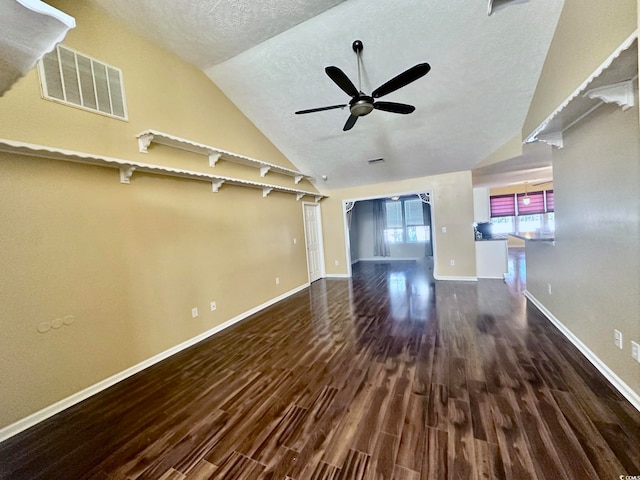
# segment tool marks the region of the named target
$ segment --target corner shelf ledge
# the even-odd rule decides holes
[[[39,0],[18,0],[3,2],[0,20],[0,49],[3,53],[2,58],[2,67],[0,71],[0,96],[10,89],[14,83],[36,65],[39,60],[65,38],[67,32],[75,27],[75,19],[63,12]]]
[[[240,179],[157,165],[74,151],[4,139],[0,139],[0,152],[30,156],[119,169],[120,183],[129,184],[134,172],[140,172],[210,182],[212,186],[212,192],[218,192],[223,184],[247,187],[262,190],[262,196],[266,197],[273,191],[296,195],[296,200],[301,200],[304,196],[312,197],[316,203],[327,196],[318,193],[255,182]]]
[[[230,152],[211,146],[199,143],[155,130],[150,129],[142,132],[137,135],[139,150],[142,153],[148,153],[149,146],[154,143],[199,154],[209,156],[209,166],[214,167],[220,159],[260,169],[260,173],[261,177],[265,177],[268,172],[272,172],[293,177],[296,185],[302,180],[314,178],[300,172],[277,165]]]
[[[527,137],[524,143],[539,141],[547,143],[558,148],[563,148],[563,132],[575,125],[590,114],[604,103],[615,103],[624,110],[634,106],[635,102],[633,88],[633,83],[638,77],[638,34],[636,30],[549,116]]]

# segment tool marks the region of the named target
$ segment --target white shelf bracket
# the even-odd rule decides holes
[[[299,183],[304,177],[304,175],[296,175],[294,178],[294,180],[295,184],[299,184]]]
[[[297,201],[301,200],[304,196],[306,194],[302,193],[297,193],[296,195],[296,199]]]
[[[563,137],[562,132],[557,132],[553,133],[540,135],[536,139],[547,144],[555,147],[559,149],[563,148]]]
[[[139,151],[142,153],[148,153],[148,148],[152,142],[154,137],[154,135],[150,133],[145,133],[147,134],[143,134],[138,137]]]
[[[585,92],[584,96],[593,99],[598,99],[606,103],[615,103],[623,109],[621,110],[627,110],[635,105],[633,84],[631,80],[625,81],[592,89]]]
[[[131,166],[125,165],[127,166],[121,166],[119,167],[120,177],[120,182],[124,184],[130,184],[130,179],[133,173],[136,169],[136,167],[135,166]]]
[[[215,193],[219,192],[219,190],[222,185],[226,181],[222,180],[213,180],[212,183],[212,192]]]
[[[263,190],[263,198],[266,198],[273,189],[274,188],[267,187],[263,187],[262,192]]]
[[[267,166],[263,166],[261,167],[260,168],[260,175],[261,177],[265,177],[268,172],[270,171],[271,167]]]
[[[320,200],[324,197],[320,195],[316,195],[314,198],[316,203],[320,201]]]
[[[209,166],[211,167],[215,167],[216,164],[220,159],[222,155],[222,154],[218,152],[213,152],[215,153],[211,153],[208,155],[209,159]]]

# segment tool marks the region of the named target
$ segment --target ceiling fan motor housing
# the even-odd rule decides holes
[[[352,115],[360,117],[369,114],[374,108],[374,100],[372,97],[361,94],[350,101],[350,111]]]

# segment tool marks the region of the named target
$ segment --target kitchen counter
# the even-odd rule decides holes
[[[513,237],[527,241],[536,241],[553,242],[555,241],[555,237],[553,233],[541,233],[527,232],[529,233],[513,234],[509,234]]]
[[[480,239],[476,239],[476,241],[480,242],[485,241],[507,241],[507,236],[495,234],[488,237],[484,236]]]

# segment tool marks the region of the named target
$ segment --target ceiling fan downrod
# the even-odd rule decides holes
[[[355,40],[352,45],[352,49],[356,53],[357,57],[358,85],[359,96],[353,98],[349,105],[351,114],[356,117],[364,116],[370,113],[374,108],[374,100],[372,97],[365,95],[362,91],[361,66],[361,53],[363,49],[363,43],[359,40]]]

